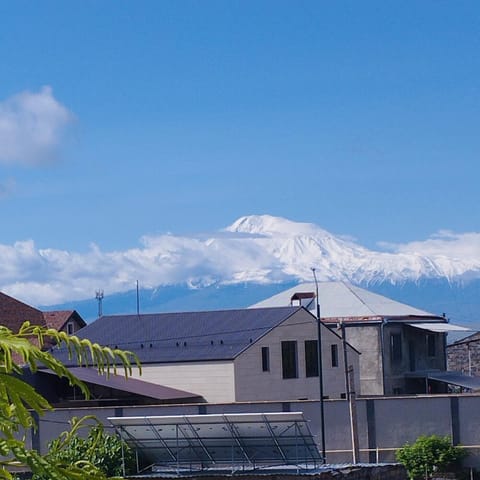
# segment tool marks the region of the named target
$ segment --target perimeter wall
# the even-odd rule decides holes
[[[471,394],[463,395],[439,395],[400,397],[377,397],[357,399],[358,436],[362,462],[373,463],[394,461],[394,451],[407,442],[414,442],[418,436],[434,434],[451,437],[454,444],[464,446],[470,454],[465,462],[466,466],[480,468],[480,395]],[[49,442],[68,428],[68,422],[72,417],[93,414],[109,426],[107,418],[114,416],[134,416],[265,412],[302,411],[310,423],[310,428],[321,450],[320,405],[319,401],[295,401],[293,402],[253,402],[222,404],[205,404],[82,408],[72,409],[58,409],[45,415],[39,419],[39,428],[35,431],[31,430],[29,438],[32,446],[44,452]],[[348,403],[344,400],[324,400],[326,457],[327,463],[347,463],[352,462],[350,424]]]

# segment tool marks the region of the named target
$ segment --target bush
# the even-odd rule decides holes
[[[407,443],[401,449],[397,450],[396,455],[397,460],[405,466],[410,479],[420,479],[429,478],[435,472],[444,472],[459,468],[462,459],[467,455],[466,451],[460,447],[451,445],[451,438],[447,436],[443,437],[435,435],[429,436],[421,436],[412,444]]]
[[[86,417],[79,419],[74,417],[71,422],[71,428],[49,444],[49,451],[45,458],[53,464],[68,466],[87,462],[94,466],[107,477],[123,477],[123,462],[124,460],[127,475],[134,472],[135,460],[133,451],[116,435],[105,432],[104,427],[100,422],[92,426],[89,420],[96,421],[93,417]],[[89,429],[87,437],[79,436],[80,428],[85,428]],[[49,480],[49,478],[41,475],[34,475],[32,480]]]

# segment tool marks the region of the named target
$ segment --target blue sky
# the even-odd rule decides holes
[[[372,248],[377,242],[402,243],[425,240],[439,231],[478,232],[480,117],[480,4],[475,1],[336,2],[316,1],[80,1],[4,2],[0,4],[0,177],[1,245],[10,246],[18,241],[33,240],[36,247],[85,253],[93,242],[106,252],[136,247],[141,237],[169,232],[185,235],[222,229],[243,215],[264,213],[314,223],[336,234],[351,235],[361,244]]]

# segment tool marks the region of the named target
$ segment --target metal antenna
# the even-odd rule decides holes
[[[98,317],[101,317],[103,313],[102,306],[102,301],[104,297],[104,293],[103,289],[100,289],[95,292],[95,297],[98,302]]]
[[[139,283],[137,279],[136,284],[136,300],[137,316],[139,316],[140,311],[139,294]]]

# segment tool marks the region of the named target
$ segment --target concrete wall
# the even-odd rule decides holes
[[[374,325],[350,326],[346,325],[345,331],[347,341],[361,353],[359,361],[359,375],[362,395],[383,395],[383,375],[382,370],[383,366],[382,359],[380,325]]]
[[[357,401],[359,443],[362,462],[393,461],[395,450],[408,442],[414,442],[418,436],[434,434],[451,436],[455,444],[460,444],[468,448],[470,454],[465,463],[469,466],[480,467],[480,428],[480,395],[437,395],[413,397],[362,398]],[[68,428],[68,419],[94,413],[104,422],[110,416],[129,416],[257,412],[302,411],[309,421],[310,430],[320,444],[320,405],[318,401],[294,401],[292,402],[258,402],[157,406],[144,406],[138,407],[78,409],[73,410],[59,409],[46,415],[39,420],[39,429],[30,438],[34,447],[44,451],[48,442]],[[327,463],[351,462],[351,440],[349,423],[348,404],[342,400],[328,400],[324,401]]]
[[[306,377],[305,354],[305,348],[304,341],[309,340],[317,340],[318,332],[316,319],[306,311],[300,310],[281,325],[270,332],[240,355],[235,361],[235,388],[237,401],[319,399],[319,377]],[[322,326],[322,352],[324,395],[330,398],[339,398],[346,392],[345,383],[343,348],[341,338],[325,326]],[[298,378],[282,379],[282,360],[281,341],[297,341],[297,349]],[[357,392],[359,388],[359,354],[348,346],[348,361],[354,368]],[[270,367],[269,371],[262,371],[262,347],[269,347]],[[338,354],[338,366],[332,367],[331,345],[336,345]]]

